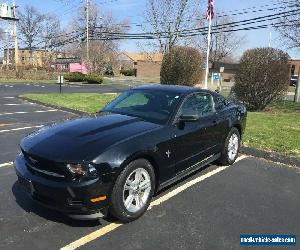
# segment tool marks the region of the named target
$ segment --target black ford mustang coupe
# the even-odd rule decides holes
[[[109,213],[125,223],[136,219],[144,213],[149,205],[152,197],[156,192],[192,172],[216,160],[227,165],[234,163],[238,155],[241,137],[244,132],[247,112],[244,106],[236,104],[213,92],[194,88],[178,86],[149,85],[134,88],[123,93],[110,103],[97,115],[90,117],[84,117],[58,124],[46,126],[22,139],[20,145],[22,153],[15,159],[15,167],[19,182],[27,192],[33,200],[49,208],[58,210],[74,218],[81,219],[94,219]]]

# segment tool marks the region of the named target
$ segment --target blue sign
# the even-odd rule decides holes
[[[218,73],[214,73],[213,76],[213,80],[220,80],[220,75]]]
[[[265,246],[296,246],[296,236],[294,235],[240,235],[240,245],[245,246],[258,246],[256,245]]]

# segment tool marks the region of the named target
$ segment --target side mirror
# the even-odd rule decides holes
[[[194,122],[199,120],[199,116],[197,115],[182,115],[179,117],[179,121],[182,122]]]

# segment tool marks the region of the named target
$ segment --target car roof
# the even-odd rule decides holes
[[[179,85],[172,85],[154,84],[146,84],[148,85],[143,85],[136,87],[132,88],[132,90],[148,90],[161,91],[165,91],[172,92],[180,94],[187,94],[191,93],[196,92],[210,93],[211,94],[215,92],[199,88],[192,87]]]

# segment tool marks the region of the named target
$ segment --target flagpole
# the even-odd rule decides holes
[[[207,50],[206,65],[205,82],[204,89],[208,89],[208,83],[209,67],[209,56],[210,50],[211,36],[211,32],[212,16],[212,10],[210,5],[209,7],[209,18],[208,35],[208,39]]]

